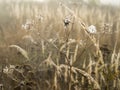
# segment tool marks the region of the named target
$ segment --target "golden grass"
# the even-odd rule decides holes
[[[3,9],[10,11],[6,13],[6,19],[2,20],[8,23],[3,22],[0,26],[0,33],[2,36],[0,43],[0,59],[1,63],[0,74],[1,75],[0,88],[3,88],[3,90],[28,90],[26,89],[35,90],[85,90],[120,90],[120,57],[119,47],[120,43],[119,38],[120,21],[119,14],[120,14],[119,10],[120,8],[109,6],[97,6],[82,4],[84,5],[79,5],[75,3],[71,4],[62,2],[51,2],[42,4],[34,3],[29,2],[29,3],[20,2],[15,4],[11,2],[12,3],[8,3],[2,2],[5,6],[7,3],[7,8]],[[90,25],[94,25],[96,27],[97,33],[91,33],[87,30]],[[15,68],[12,68],[13,72],[10,74],[4,73],[3,70],[10,71],[11,69],[10,64],[15,65]],[[11,50],[11,48],[15,48],[17,50]],[[5,20],[8,18],[10,20]],[[27,60],[27,62],[23,62]]]

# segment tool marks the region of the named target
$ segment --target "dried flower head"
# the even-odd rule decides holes
[[[39,14],[39,15],[36,16],[36,19],[41,22],[42,20],[43,22],[43,16]]]
[[[87,30],[88,32],[92,34],[96,34],[97,32],[96,27],[94,25],[90,25]]]
[[[70,16],[66,16],[66,18],[64,19],[64,23],[65,29],[71,22],[71,16],[69,15]]]
[[[30,26],[26,24],[24,24],[23,23],[22,28],[26,30],[30,29]]]
[[[69,42],[76,42],[76,40],[71,38],[70,37]]]
[[[33,26],[34,25],[34,21],[30,20],[26,20],[26,23],[22,25],[22,28],[26,30],[30,30]]]
[[[4,73],[8,74],[12,74],[15,68],[15,66],[13,65],[9,65],[11,66],[6,66],[3,70]]]
[[[69,25],[70,21],[70,19],[69,18],[65,18],[64,20],[64,24],[65,26]]]
[[[106,33],[110,33],[111,32],[110,29],[112,26],[111,24],[107,23],[105,23],[103,29],[105,34]]]

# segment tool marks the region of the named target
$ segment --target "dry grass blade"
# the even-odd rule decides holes
[[[120,51],[117,56],[117,59],[115,61],[115,71],[117,72],[119,65],[120,53]]]
[[[12,3],[8,1],[0,0],[0,17],[2,19],[0,23],[0,62],[1,60],[0,69],[0,88],[3,90],[119,90],[120,88],[120,40],[119,42],[120,34],[120,16],[119,18],[120,12],[119,13],[120,7],[115,7],[103,5],[96,1],[92,0],[87,2],[84,0],[41,0],[38,5],[38,0],[34,2],[34,0],[28,1],[27,5],[25,0],[18,2]],[[16,67],[11,68],[12,64]],[[5,5],[8,8],[4,8]],[[6,1],[2,3],[1,1]]]
[[[76,68],[73,69],[75,69],[80,73],[86,77],[93,83],[94,83],[94,88],[99,90],[100,88],[100,86],[96,80],[95,82],[95,80],[91,75],[84,71],[80,69]]]
[[[44,40],[41,41],[42,49],[42,53],[44,54],[45,53],[45,49]]]
[[[46,59],[38,66],[41,67],[43,70],[43,66],[45,69],[47,67],[52,68],[50,67],[55,67],[56,68],[57,67],[55,63],[52,61],[51,57],[51,53],[50,53],[47,59]]]
[[[79,45],[77,43],[75,50],[73,63],[76,62],[77,53],[78,51]]]
[[[74,67],[72,67],[72,71],[77,71],[78,73],[83,75],[84,76],[94,84],[94,88],[97,90],[100,90],[100,85],[98,83],[91,75],[84,71],[78,68]],[[60,65],[61,68],[65,68],[69,69],[70,67],[66,65]]]
[[[29,59],[27,51],[20,47],[21,46],[15,45],[11,45],[8,47],[12,48],[16,48],[18,52],[19,51],[28,61]]]
[[[73,44],[71,43],[76,43],[76,41],[70,41],[64,44],[60,47],[60,51],[61,51],[68,45]]]

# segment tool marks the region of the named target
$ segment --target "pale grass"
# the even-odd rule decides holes
[[[28,54],[27,51],[20,47],[21,46],[15,45],[11,45],[8,47],[13,48],[14,48],[19,52],[28,60],[29,60]]]

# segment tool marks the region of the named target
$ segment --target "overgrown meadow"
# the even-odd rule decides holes
[[[119,90],[120,88],[120,39],[119,41],[120,35],[120,7],[118,7],[107,5],[103,5],[95,3],[85,3],[81,1],[59,1],[54,1],[50,1],[45,3],[32,2],[13,2],[15,1],[8,2],[4,1],[0,3],[0,90]]]

